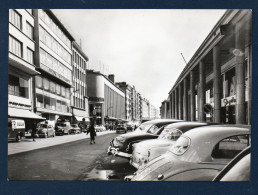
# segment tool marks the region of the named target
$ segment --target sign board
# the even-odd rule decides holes
[[[213,106],[212,108],[211,104],[205,104],[203,108],[205,113],[207,114],[212,112]]]

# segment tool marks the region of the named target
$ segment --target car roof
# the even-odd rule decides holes
[[[210,155],[215,145],[220,141],[228,137],[239,135],[251,134],[250,133],[250,129],[248,128],[241,127],[234,125],[229,126],[229,125],[224,126],[220,125],[213,125],[215,126],[210,126],[198,127],[190,130],[183,134],[182,137],[186,137],[190,139],[190,147],[187,151],[186,154],[192,155],[194,152],[196,156],[197,154],[199,159],[195,159],[201,161],[205,161],[208,160],[209,162]],[[192,156],[191,159],[193,159]]]
[[[184,120],[174,119],[155,119],[150,121],[148,121],[141,124],[157,124],[164,123],[175,122],[179,122]]]

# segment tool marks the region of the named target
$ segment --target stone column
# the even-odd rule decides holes
[[[199,121],[204,121],[206,120],[205,117],[204,109],[203,109],[205,102],[206,98],[205,89],[205,83],[206,85],[205,78],[205,66],[203,61],[200,61],[199,66],[199,93],[198,97],[199,105],[198,109],[199,111]]]
[[[172,101],[171,99],[172,103],[172,118],[175,118],[175,93],[173,90],[171,94],[172,96]]]
[[[239,50],[240,52],[240,54],[236,56],[236,103],[236,124],[244,124],[245,122],[245,117],[247,113],[246,114],[245,107],[245,64],[244,66],[245,57],[244,52],[245,54],[245,42],[244,38],[245,38],[244,34],[241,30],[241,26],[238,22],[236,25],[235,34],[235,49]]]
[[[190,73],[190,85],[191,101],[191,109],[190,107],[191,113],[191,121],[195,121],[196,120],[195,107],[195,90],[194,86],[195,88],[194,83],[194,74],[193,69]]]
[[[221,81],[221,68],[219,52],[220,52],[220,48],[219,46],[215,46],[213,49],[213,70],[214,76],[213,80],[214,94],[214,111],[213,115],[214,119],[213,122],[221,122],[221,86],[222,88]]]
[[[184,80],[184,86],[183,101],[183,119],[186,120],[188,119],[188,85],[186,77]]]
[[[179,118],[178,115],[179,117],[178,112],[178,90],[179,89],[175,88],[175,119],[179,119]]]
[[[183,94],[182,91],[183,93],[182,85],[180,82],[179,87],[179,119],[182,120],[183,118]]]

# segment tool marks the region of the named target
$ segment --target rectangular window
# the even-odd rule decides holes
[[[11,36],[9,36],[9,51],[18,56],[19,57],[23,57],[22,54],[22,43],[13,37]]]
[[[18,96],[20,97],[29,98],[28,90],[28,86],[29,84],[28,80],[26,80],[20,77],[12,76],[14,75],[9,75],[8,89],[8,93],[12,95]]]
[[[44,78],[43,79],[43,86],[44,90],[47,90],[48,91],[50,87],[50,83],[48,79]]]
[[[39,94],[36,94],[37,107],[39,107],[43,108],[44,106],[43,95]]]
[[[36,87],[39,88],[43,89],[42,88],[43,86],[43,82],[42,77],[37,75],[38,76],[35,76],[36,83]]]
[[[27,61],[32,64],[34,63],[34,59],[33,61],[34,57],[33,52],[31,49],[27,48]]]
[[[26,35],[31,39],[33,39],[33,26],[27,22],[26,23]]]
[[[21,20],[22,18],[20,14],[16,11],[12,9],[10,9],[9,12],[9,22],[10,22],[19,29],[22,30],[22,24]]]

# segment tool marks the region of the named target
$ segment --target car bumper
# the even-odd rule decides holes
[[[130,159],[132,156],[132,154],[130,154],[123,152],[119,151],[119,148],[113,147],[114,146],[109,146],[108,149],[107,153],[110,155],[113,154],[114,156],[118,156],[123,158]]]

